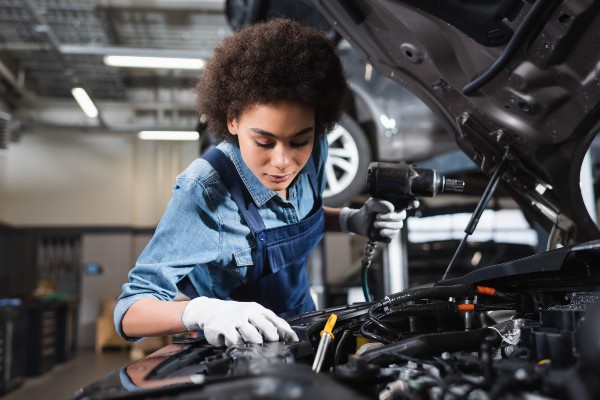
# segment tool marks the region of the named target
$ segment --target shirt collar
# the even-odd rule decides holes
[[[237,145],[227,142],[221,142],[218,146],[233,163],[238,173],[256,205],[261,206],[278,194],[274,191],[267,188],[252,172],[245,164],[242,158],[240,149]],[[308,173],[308,167],[306,164],[301,171],[300,174]],[[295,186],[298,179],[298,176],[293,184]]]

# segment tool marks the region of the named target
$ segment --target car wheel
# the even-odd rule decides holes
[[[362,192],[366,185],[366,175],[368,166],[371,161],[371,147],[363,130],[350,116],[344,115],[340,123],[328,134],[329,154],[325,165],[326,187],[324,193],[324,202],[326,206],[338,207],[350,202],[354,197]]]

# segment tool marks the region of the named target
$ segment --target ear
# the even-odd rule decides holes
[[[232,117],[227,117],[227,125],[229,132],[233,135],[237,135],[238,133],[238,124],[236,119]]]

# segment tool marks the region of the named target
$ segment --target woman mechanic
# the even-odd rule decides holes
[[[382,236],[395,237],[404,223],[405,212],[395,212],[389,202],[370,199],[359,209],[335,209],[322,206],[322,195],[325,185],[326,133],[339,121],[347,88],[344,72],[333,43],[318,31],[285,19],[276,19],[244,28],[225,39],[215,50],[196,86],[198,112],[207,117],[209,131],[216,133],[223,141],[214,149],[195,161],[177,177],[170,202],[151,240],[130,272],[115,310],[115,325],[119,335],[134,342],[144,337],[203,329],[207,341],[215,345],[298,339],[284,318],[314,310],[315,306],[310,296],[306,265],[310,252],[323,236],[325,229],[365,235],[375,213],[374,226]],[[179,292],[186,294],[191,301],[172,301]]]

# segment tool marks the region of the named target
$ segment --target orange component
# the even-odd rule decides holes
[[[495,293],[495,289],[490,287],[480,286],[476,286],[476,290],[478,294],[483,294],[493,296]]]
[[[464,311],[462,312],[470,311],[474,311],[475,305],[473,304],[458,304],[457,307],[457,311]]]

